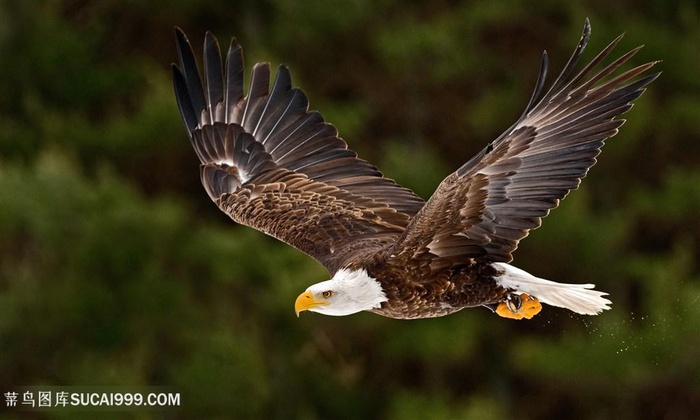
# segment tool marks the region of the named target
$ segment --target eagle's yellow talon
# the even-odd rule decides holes
[[[522,304],[518,310],[513,310],[513,304],[509,305],[507,301],[501,301],[496,309],[496,313],[501,317],[519,320],[524,318],[526,319],[530,319],[541,311],[542,306],[538,299],[523,292],[520,296]]]

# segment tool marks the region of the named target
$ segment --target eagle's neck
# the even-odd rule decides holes
[[[369,310],[379,308],[382,302],[386,301],[387,297],[383,290],[379,281],[373,277],[364,269],[352,269],[346,268],[338,270],[330,281],[334,283],[339,290],[343,290],[347,296],[359,310]]]

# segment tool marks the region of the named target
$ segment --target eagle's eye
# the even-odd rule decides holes
[[[326,299],[330,298],[333,294],[333,292],[331,291],[326,291],[322,292],[322,297]]]

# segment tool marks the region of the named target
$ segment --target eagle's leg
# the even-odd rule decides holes
[[[541,311],[542,306],[538,299],[533,296],[523,293],[519,295],[510,292],[503,301],[499,303],[495,311],[499,316],[512,319],[530,319]]]

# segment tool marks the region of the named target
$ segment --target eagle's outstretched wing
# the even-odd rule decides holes
[[[591,24],[586,20],[581,40],[564,69],[547,92],[542,95],[548,62],[545,51],[535,90],[524,112],[515,124],[473,158],[444,180],[406,229],[406,234],[395,246],[391,253],[400,254],[406,263],[421,266],[425,273],[465,262],[473,257],[498,262],[510,262],[519,242],[532,230],[540,226],[541,221],[572,189],[576,189],[596,160],[605,139],[615,135],[625,120],[614,119],[631,108],[631,102],[642,94],[648,84],[658,77],[659,73],[638,77],[653,66],[655,62],[644,64],[611,78],[606,78],[632,57],[641,47],[631,50],[593,74],[594,68],[609,55],[622,37],[617,38],[578,73],[574,73],[574,69],[589,39]]]
[[[243,93],[243,62],[241,46],[232,38],[224,69],[218,42],[211,33],[207,33],[204,44],[204,87],[190,43],[181,29],[175,28],[180,66],[173,64],[173,81],[179,109],[192,144],[201,162],[201,181],[212,200],[235,221],[256,228],[293,246],[315,258],[333,272],[362,253],[373,252],[396,240],[411,219],[425,203],[409,190],[384,177],[375,167],[358,157],[337,134],[336,128],[325,122],[319,113],[309,111],[307,98],[301,90],[292,87],[287,67],[280,66],[270,90],[270,64],[258,63],[253,68],[248,96]]]

